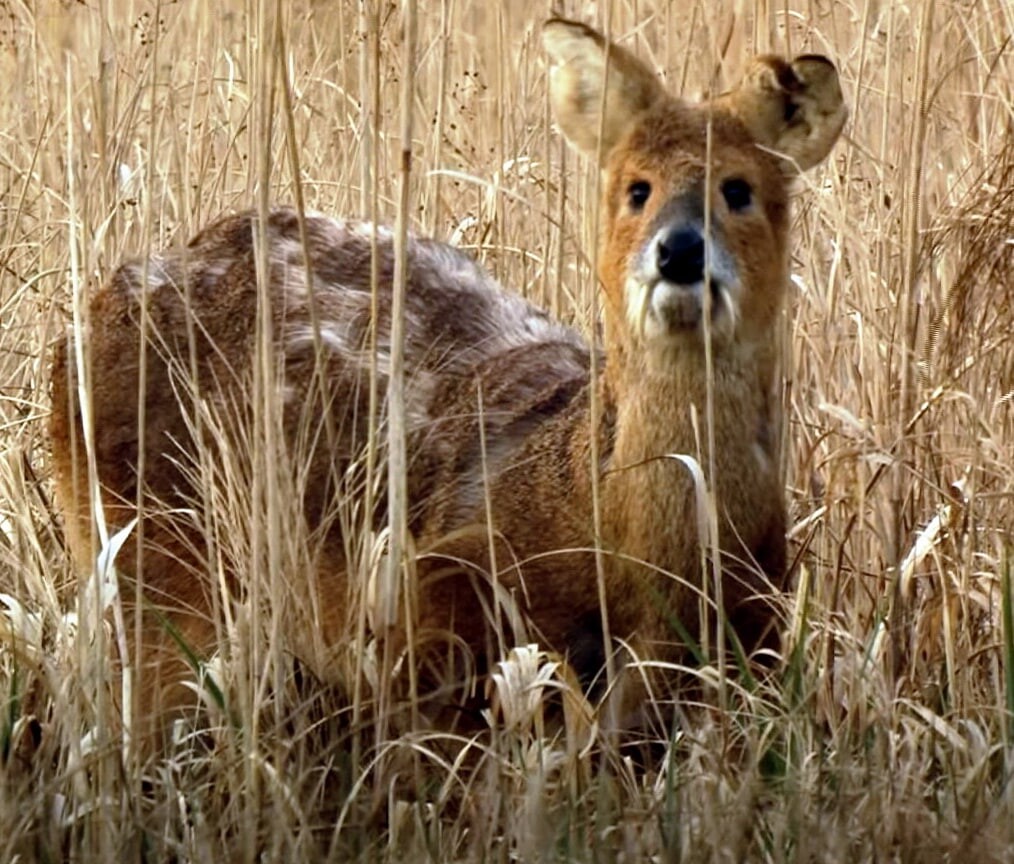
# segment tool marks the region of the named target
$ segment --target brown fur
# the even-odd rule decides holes
[[[766,57],[742,89],[704,106],[685,105],[667,94],[641,63],[580,24],[553,19],[544,38],[553,62],[553,102],[563,129],[590,155],[601,153],[605,172],[600,267],[606,318],[606,360],[600,378],[599,458],[606,598],[612,635],[655,657],[679,657],[673,615],[696,636],[702,575],[693,480],[673,454],[699,455],[707,471],[706,409],[709,390],[702,323],[694,323],[693,289],[646,289],[648,299],[673,296],[645,329],[635,326],[627,283],[658,232],[696,221],[709,205],[715,266],[734,277],[730,295],[736,322],[713,314],[714,487],[719,509],[725,610],[748,646],[770,631],[773,612],[765,600],[785,576],[784,515],[773,430],[774,328],[787,281],[788,184],[793,168],[755,144],[784,151],[802,168],[823,158],[840,131],[843,109],[833,67],[820,57],[789,64]],[[481,657],[496,651],[488,611],[492,579],[514,598],[532,637],[568,656],[585,679],[596,675],[610,647],[602,645],[591,504],[590,353],[579,335],[503,290],[467,257],[431,240],[411,241],[406,346],[410,524],[417,545],[417,632],[452,632]],[[256,445],[251,399],[256,340],[255,213],[223,217],[181,249],[121,267],[91,301],[88,341],[97,468],[107,520],[115,527],[128,523],[138,497],[139,345],[147,337],[143,551],[127,546],[117,564],[129,580],[142,576],[147,603],[160,607],[199,656],[212,652],[218,640],[219,566],[203,527],[216,506],[204,481],[193,481],[202,446],[242,455]],[[306,632],[293,634],[291,650],[334,649],[350,638],[347,542],[335,513],[361,495],[361,456],[367,433],[370,236],[367,228],[309,215],[304,249],[295,212],[278,208],[267,217],[268,289],[282,411],[282,473],[291,477],[283,512],[305,522],[313,539],[306,564],[290,574],[295,592],[310,610]],[[75,371],[62,344],[53,360],[51,433],[57,486],[74,552],[86,564],[94,553]],[[187,699],[177,686],[186,666],[158,617],[146,612],[144,710],[152,716]],[[389,235],[380,230],[379,367],[385,392],[393,250]],[[733,211],[722,196],[729,177],[749,183],[753,206]],[[224,558],[228,591],[243,592],[251,565]],[[632,182],[650,182],[651,196],[640,211],[627,200]],[[612,51],[605,119],[598,119],[606,49]],[[497,572],[492,574],[486,513],[486,483],[492,511]],[[706,190],[707,123],[711,122],[711,188]],[[382,495],[372,521],[379,530],[386,521]],[[147,297],[148,332],[140,332],[142,294]],[[250,478],[257,467],[252,454],[239,460]],[[804,72],[819,80],[811,93]]]

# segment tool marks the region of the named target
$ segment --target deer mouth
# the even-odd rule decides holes
[[[661,278],[646,279],[633,276],[627,282],[626,293],[628,319],[635,332],[646,342],[676,339],[690,335],[703,336],[709,332],[712,339],[726,342],[735,333],[737,318],[736,285],[713,275],[690,284],[675,283]],[[711,311],[706,319],[706,311]]]

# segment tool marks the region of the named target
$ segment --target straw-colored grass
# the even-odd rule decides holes
[[[1014,506],[1014,13],[1012,0],[823,3],[633,2],[549,4],[418,0],[412,60],[398,3],[105,1],[0,3],[0,562],[0,861],[354,861],[1009,861],[1014,855],[1014,641],[1011,584]],[[838,63],[853,111],[831,160],[799,183],[783,392],[794,595],[785,598],[784,657],[769,682],[752,687],[706,666],[668,736],[633,757],[596,731],[564,668],[522,645],[490,681],[489,731],[461,740],[387,716],[370,644],[349,644],[358,683],[346,693],[322,687],[272,644],[271,583],[261,605],[238,603],[201,724],[183,727],[167,752],[145,762],[126,744],[101,680],[108,672],[89,582],[76,581],[52,498],[46,435],[49,346],[82,311],[82,297],[123,258],[182,240],[221,211],[301,199],[307,208],[407,224],[469,249],[505,283],[590,332],[590,240],[595,180],[550,127],[538,26],[553,11],[605,25],[690,96],[730,85],[754,51],[825,52]],[[243,479],[218,452],[205,461],[220,479],[216,524],[236,555],[250,554]],[[281,533],[293,514],[283,504],[260,515],[263,529]],[[281,565],[299,573],[298,533],[287,535]],[[411,142],[400,107],[408,72],[413,74]],[[362,535],[357,555],[373,555],[377,539]],[[412,174],[401,178],[402,150],[410,143]],[[562,690],[564,710],[544,708],[550,693]]]

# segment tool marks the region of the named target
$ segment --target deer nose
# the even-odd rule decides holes
[[[659,240],[657,248],[657,264],[661,277],[672,283],[682,285],[691,285],[703,281],[705,252],[704,240],[700,232],[693,228],[681,228],[670,231]]]

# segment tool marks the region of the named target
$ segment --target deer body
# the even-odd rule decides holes
[[[717,498],[724,610],[748,647],[772,627],[767,596],[781,587],[785,571],[784,512],[777,462],[774,328],[787,280],[788,186],[793,171],[824,158],[845,117],[834,69],[823,58],[761,59],[741,89],[707,106],[689,106],[670,96],[640,62],[583,25],[554,19],[543,32],[553,66],[551,92],[559,124],[575,145],[601,157],[604,174],[600,268],[605,316],[605,358],[597,375],[599,422],[593,433],[591,353],[581,336],[500,287],[466,256],[438,242],[416,239],[410,243],[405,346],[409,524],[417,548],[416,631],[452,633],[477,654],[496,652],[496,619],[506,616],[544,645],[566,654],[586,679],[596,675],[605,656],[595,548],[599,541],[610,633],[657,657],[680,655],[672,618],[696,636],[705,585],[693,479],[675,453],[699,457]],[[199,234],[186,248],[121,267],[90,304],[91,391],[97,469],[107,515],[114,525],[127,524],[138,498],[139,448],[144,445],[144,547],[122,553],[118,564],[170,618],[199,655],[215,645],[216,571],[242,584],[242,568],[216,557],[204,534],[217,504],[200,479],[202,446],[243,453],[256,413],[251,398],[257,339],[256,214],[225,217]],[[362,456],[367,439],[372,229],[307,214],[305,246],[295,211],[271,211],[265,230],[275,383],[282,402],[279,429],[291,482],[284,502],[309,529],[306,567],[291,578],[309,582],[307,630],[326,650],[349,640],[349,537],[339,507],[364,498]],[[93,554],[75,378],[64,347],[54,361],[52,434],[56,478],[72,544],[83,560]],[[390,356],[391,237],[378,228],[377,369],[383,395]],[[170,667],[173,647],[153,621],[145,626],[145,652],[158,671]],[[138,377],[142,294],[146,298],[148,347],[143,430],[139,430]],[[596,538],[592,506],[593,470],[600,480],[601,534]],[[387,519],[379,492],[370,522],[379,530]]]

